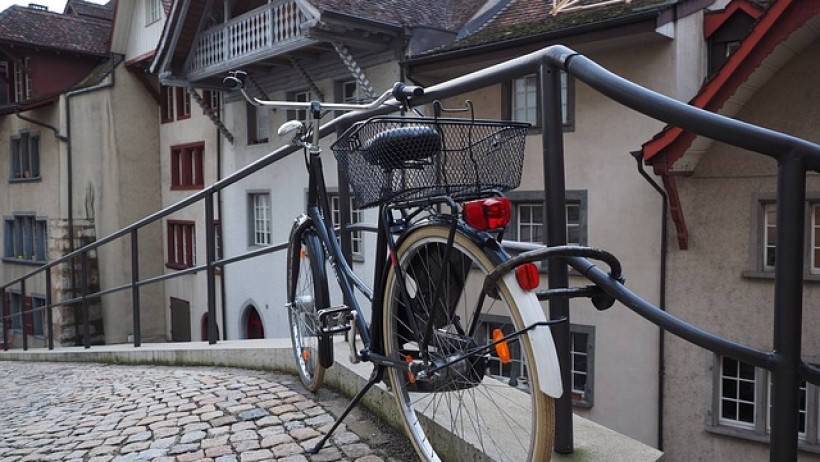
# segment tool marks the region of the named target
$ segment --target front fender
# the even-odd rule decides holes
[[[535,359],[538,379],[538,384],[541,391],[554,398],[559,398],[563,393],[560,368],[553,338],[549,326],[541,325],[524,334],[529,338]],[[521,289],[515,277],[514,272],[507,272],[502,278],[512,297],[517,303],[524,326],[530,326],[539,322],[546,321],[546,317],[540,303],[534,293]]]

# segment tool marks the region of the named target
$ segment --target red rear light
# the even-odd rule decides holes
[[[504,197],[498,198],[483,199],[464,203],[464,216],[467,223],[474,228],[481,230],[497,229],[505,227],[509,223],[511,216],[511,206],[508,198]]]
[[[524,290],[533,290],[537,288],[539,284],[539,272],[537,266],[533,263],[525,263],[515,268],[516,279],[520,287]]]

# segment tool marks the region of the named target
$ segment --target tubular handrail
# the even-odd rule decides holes
[[[772,399],[771,461],[796,460],[797,443],[796,410],[797,379],[800,374],[815,381],[820,377],[820,367],[800,361],[800,343],[802,283],[800,279],[802,259],[801,247],[802,203],[805,199],[805,177],[808,169],[820,173],[820,146],[805,140],[700,109],[639,86],[608,71],[589,59],[564,46],[552,46],[427,88],[424,95],[413,99],[414,105],[421,105],[505,82],[520,76],[535,73],[539,74],[544,102],[541,115],[546,115],[544,135],[544,161],[552,176],[556,169],[559,181],[544,186],[552,199],[546,203],[553,206],[555,197],[563,198],[563,151],[560,127],[555,127],[554,112],[544,112],[548,104],[554,109],[558,103],[555,90],[558,69],[564,71],[611,99],[650,117],[701,135],[774,158],[778,160],[778,216],[777,263],[775,273],[775,303],[774,352],[763,352],[716,336],[680,320],[645,301],[605,273],[581,257],[566,257],[566,261],[623,304],[650,321],[689,341],[718,353],[737,358],[773,372],[774,395]],[[283,146],[198,192],[97,241],[1,285],[0,292],[18,283],[25,287],[25,280],[49,269],[74,258],[84,257],[88,252],[204,199],[206,204],[206,219],[213,194],[297,151],[297,146]],[[360,120],[397,111],[397,102],[393,98],[375,109],[347,113],[323,125],[318,136],[323,138]],[[214,267],[224,264],[210,258],[205,265],[212,280]],[[558,215],[549,226],[556,226],[562,222]],[[84,289],[81,300],[85,303],[89,296]],[[554,273],[551,266],[551,286]],[[209,287],[209,304],[212,295]],[[65,303],[61,301],[48,306]]]

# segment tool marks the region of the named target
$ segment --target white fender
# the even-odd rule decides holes
[[[560,369],[556,350],[549,326],[539,326],[526,333],[531,343],[536,363],[539,387],[545,394],[554,398],[559,398],[563,393]],[[538,322],[547,321],[540,303],[535,295],[531,292],[521,289],[515,277],[513,272],[508,272],[503,279],[512,296],[517,302],[524,325],[529,326]]]

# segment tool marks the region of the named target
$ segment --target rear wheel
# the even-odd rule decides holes
[[[289,323],[293,348],[298,371],[303,384],[311,391],[316,391],[322,384],[325,369],[320,360],[320,348],[324,348],[330,340],[328,336],[319,336],[318,311],[329,306],[329,301],[323,251],[319,240],[314,230],[308,228],[301,235],[298,242],[291,246],[288,259],[289,268],[288,272],[289,312]]]
[[[491,460],[496,461],[549,461],[552,454],[553,422],[553,399],[540,391],[532,348],[526,336],[508,342],[512,360],[503,364],[494,348],[479,350],[489,343],[496,328],[507,334],[523,327],[518,307],[503,280],[499,282],[498,291],[491,296],[481,296],[484,277],[494,265],[489,257],[462,233],[456,233],[454,246],[447,252],[448,228],[441,226],[428,226],[412,232],[399,247],[397,257],[405,281],[406,291],[404,295],[393,267],[389,269],[386,285],[383,328],[386,356],[420,365],[424,354],[441,368],[425,378],[423,374],[410,374],[395,368],[388,369],[393,391],[401,413],[402,421],[421,459],[427,461]],[[425,354],[413,332],[415,328],[424,333],[432,321],[432,334]],[[469,349],[471,354],[458,361]]]

